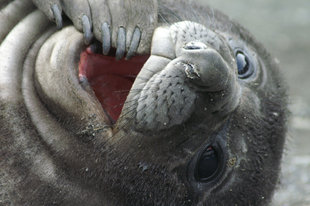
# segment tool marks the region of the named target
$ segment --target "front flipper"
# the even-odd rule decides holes
[[[142,54],[148,52],[150,48],[150,44],[153,32],[157,24],[157,19],[158,9],[157,0],[44,0],[33,0],[37,7],[47,15],[51,20],[55,21],[58,28],[62,28],[62,11],[71,19],[75,27],[80,31],[84,33],[84,39],[86,44],[90,44],[93,34],[100,41],[102,42],[103,54],[107,55],[112,47],[117,49],[116,50],[115,58],[120,59],[126,55],[127,59],[131,57],[136,53]]]

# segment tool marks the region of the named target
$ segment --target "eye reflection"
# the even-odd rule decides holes
[[[245,79],[249,77],[254,73],[254,69],[252,65],[251,64],[249,57],[243,52],[240,50],[239,49],[236,53],[236,60],[238,72],[238,75],[240,79]]]

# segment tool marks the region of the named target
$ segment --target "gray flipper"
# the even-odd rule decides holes
[[[84,40],[86,44],[90,44],[93,37],[102,42],[103,50],[103,54],[107,55],[112,47],[116,48],[116,58],[118,59],[123,58],[126,54],[126,59],[130,59],[135,54],[149,53],[150,49],[150,43],[154,30],[157,26],[158,6],[157,0],[133,0],[129,1],[113,0],[48,0],[44,1],[40,0],[33,0],[36,6],[52,20],[56,23],[58,29],[62,28],[62,12],[68,16],[74,24],[75,28],[84,34]]]

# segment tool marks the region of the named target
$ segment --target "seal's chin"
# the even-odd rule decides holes
[[[121,59],[123,60],[116,60],[114,56],[105,56],[101,54],[94,53],[89,46],[87,49],[82,52],[80,56],[79,69],[79,79],[82,81],[86,77],[95,94],[97,98],[100,102],[104,110],[109,117],[112,123],[115,123],[119,117],[126,99],[134,81],[147,59],[148,59],[149,55],[137,56],[134,57],[129,60]]]

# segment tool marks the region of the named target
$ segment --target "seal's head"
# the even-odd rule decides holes
[[[185,21],[157,28],[153,37],[151,55],[136,78],[114,129],[113,144],[113,152],[109,153],[106,166],[107,172],[105,183],[112,186],[107,190],[112,194],[119,194],[126,203],[138,205],[245,205],[264,205],[269,202],[277,180],[285,133],[285,93],[279,78],[277,66],[260,45],[253,43],[250,36],[244,36],[217,30],[212,30],[200,24],[189,21]]]
[[[33,45],[24,65],[22,92],[25,106],[26,115],[20,115],[25,126],[19,128],[17,137],[23,137],[24,127],[33,132],[28,136],[39,134],[34,138],[19,138],[23,141],[34,141],[15,148],[21,159],[32,162],[21,168],[19,174],[29,173],[28,182],[35,182],[39,187],[32,186],[27,194],[23,188],[19,195],[31,202],[43,198],[69,205],[103,205],[193,205],[265,205],[269,202],[277,182],[285,135],[286,105],[285,91],[276,63],[263,48],[240,26],[231,22],[224,16],[216,14],[212,22],[189,20],[169,24],[161,23],[154,33],[150,55],[141,70],[135,67],[145,56],[125,62],[113,62],[109,56],[100,61],[90,61],[96,55],[89,49],[80,55],[85,48],[82,35],[72,27],[67,27],[57,32],[53,29],[48,30]],[[88,64],[95,66],[98,73],[88,68]],[[176,9],[178,13],[191,11],[185,9]],[[208,12],[196,9],[202,16]],[[124,96],[122,92],[130,89],[129,94]],[[105,64],[102,69],[98,68],[98,63]],[[21,28],[33,28],[31,21],[31,25]],[[7,166],[9,171],[15,168]],[[35,17],[43,14],[35,13]],[[46,190],[39,189],[43,185]],[[29,188],[19,182],[25,188]]]

